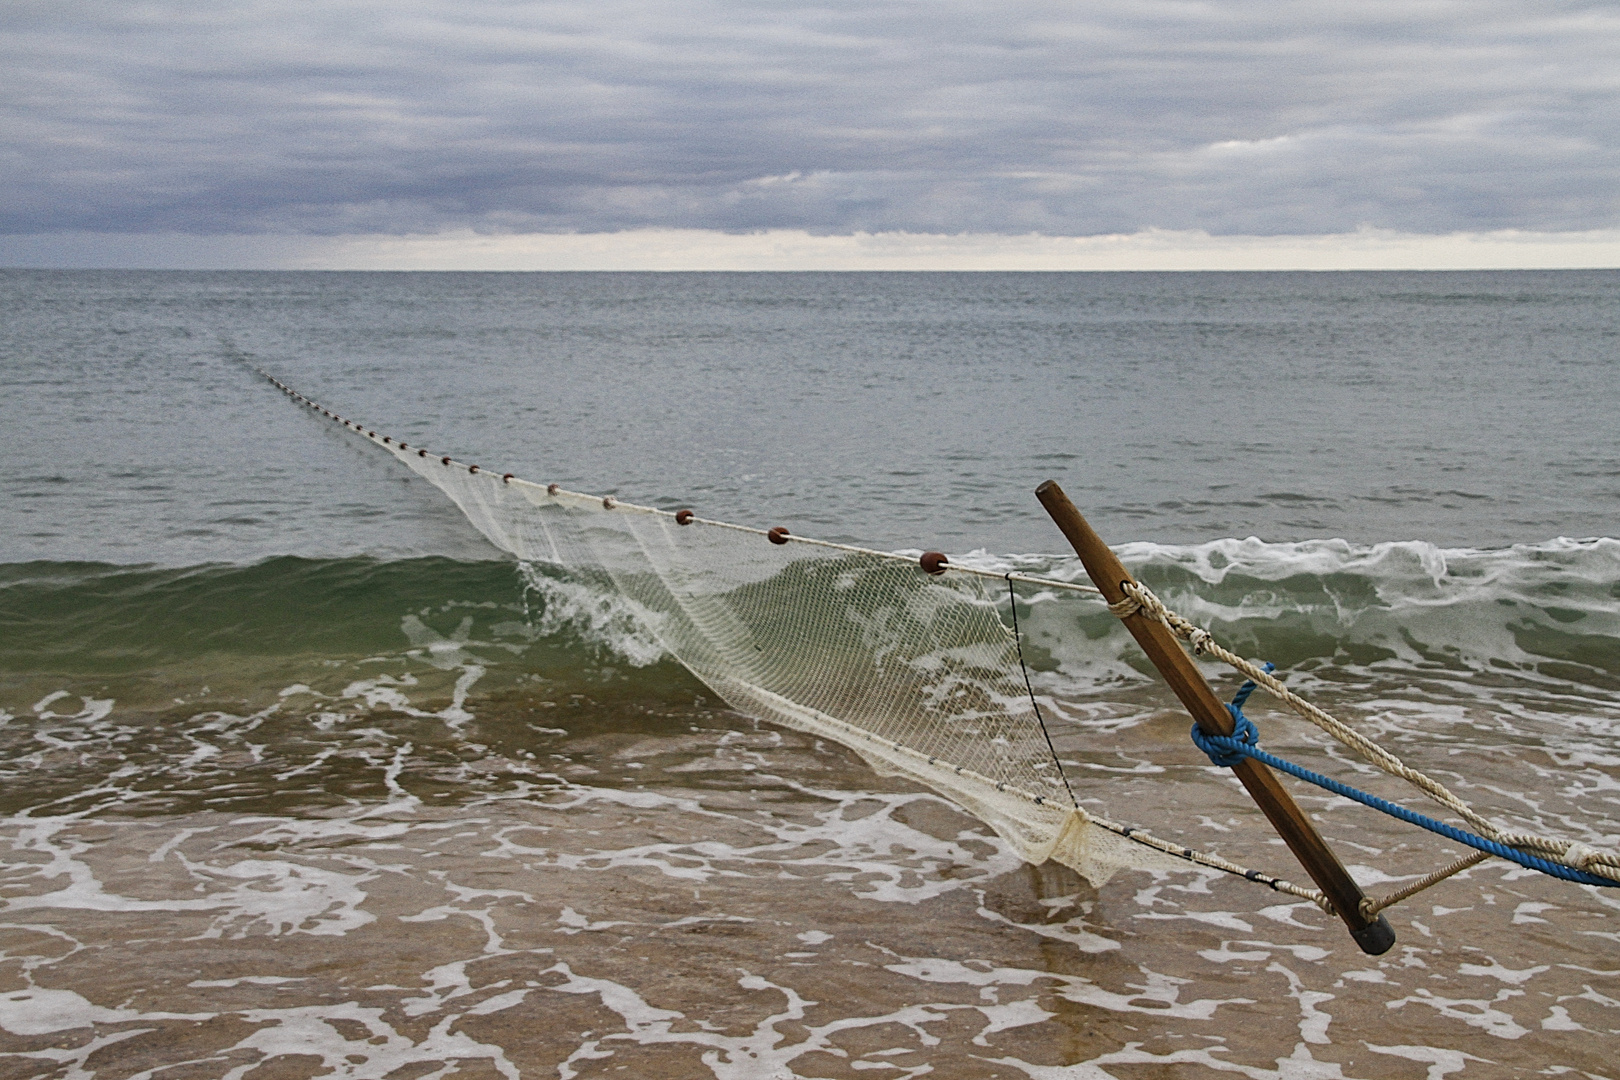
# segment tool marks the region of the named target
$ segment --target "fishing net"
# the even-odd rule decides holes
[[[1172,862],[1099,826],[1074,802],[1023,679],[1016,639],[997,611],[1009,593],[1003,576],[951,567],[930,575],[914,559],[737,526],[566,491],[484,471],[389,441],[393,456],[447,494],[489,541],[546,574],[549,567],[612,598],[618,609],[737,712],[850,746],[881,773],[903,776],[929,787],[983,820],[1031,864],[1054,858],[1099,884],[1120,868]]]
[[[1017,575],[950,566],[940,557],[911,558],[655,509],[491,473],[367,431],[259,372],[292,398],[380,445],[451,498],[485,537],[529,566],[549,568],[616,605],[618,617],[652,644],[647,659],[667,651],[738,712],[850,746],[880,772],[914,779],[988,823],[1026,862],[1062,862],[1099,886],[1120,868],[1181,869],[1178,859],[1243,877],[1335,910],[1321,893],[1085,812],[1067,784],[1022,663],[1016,628],[1004,624],[997,608]],[[1202,736],[1233,760],[1209,754],[1216,764],[1233,765],[1245,755],[1465,844],[1477,851],[1379,902],[1361,897],[1362,918],[1494,855],[1570,880],[1608,886],[1620,880],[1620,856],[1563,839],[1501,829],[1441,785],[1294,693],[1265,670],[1226,649],[1133,581],[1125,582],[1126,597],[1108,609],[1123,618],[1145,610],[1172,633],[1223,659],[1249,677],[1234,707],[1258,684],[1384,771],[1405,779],[1484,834],[1467,833],[1257,750],[1252,741]],[[1093,590],[1044,579],[1028,579],[1050,588]]]
[[[535,585],[555,598],[583,590],[609,609],[606,618],[644,660],[669,653],[734,709],[746,715],[825,738],[855,750],[878,771],[926,785],[988,824],[1028,863],[1055,860],[1100,886],[1120,869],[1183,870],[1191,862],[1324,905],[1322,894],[1083,810],[1069,787],[1029,686],[1015,631],[1003,622],[998,609],[1015,579],[1051,589],[1097,594],[1090,586],[944,564],[924,568],[923,560],[741,526],[569,491],[487,471],[394,440],[330,411],[265,373],[252,369],[297,402],[368,439],[444,492],[490,542],[521,560]]]

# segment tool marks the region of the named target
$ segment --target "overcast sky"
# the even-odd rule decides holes
[[[0,235],[128,245],[128,236],[275,236],[280,251],[307,238],[689,230],[1083,236],[1177,229],[1241,236],[1519,231],[1550,234],[1620,229],[1620,5],[1552,2],[1283,2],[825,0],[821,3],[435,0],[142,3],[9,0],[0,9]]]

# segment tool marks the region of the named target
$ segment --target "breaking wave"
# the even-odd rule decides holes
[[[1190,545],[1128,544],[1119,549],[1129,567],[1171,605],[1239,651],[1271,660],[1289,671],[1343,670],[1487,676],[1496,680],[1606,692],[1620,688],[1620,539],[1560,539],[1499,549],[1449,549],[1415,541],[1357,545],[1336,539],[1270,544],[1250,537]],[[459,609],[556,664],[627,663],[655,680],[671,671],[645,612],[554,569],[491,560],[279,557],[250,565],[205,565],[178,569],[50,562],[0,564],[0,616],[10,673],[119,674],[171,663],[245,657],[354,658],[400,648],[404,616]],[[1080,685],[1133,679],[1143,672],[1125,634],[1100,606],[1068,594],[1020,585],[1020,611],[1032,665]],[[1046,555],[996,556],[981,551],[953,558],[960,563],[1083,581],[1077,559]]]

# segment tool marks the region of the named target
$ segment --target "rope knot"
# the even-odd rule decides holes
[[[1259,734],[1257,727],[1238,710],[1229,705],[1226,706],[1234,721],[1234,733],[1230,736],[1213,736],[1205,734],[1195,722],[1192,726],[1190,733],[1193,743],[1217,766],[1231,768],[1249,756],[1237,746],[1252,747],[1257,746]]]
[[[1233,721],[1234,730],[1231,736],[1213,736],[1205,734],[1195,722],[1190,733],[1193,742],[1217,766],[1231,768],[1249,756],[1244,749],[1256,747],[1259,739],[1258,727],[1243,714],[1242,708],[1257,686],[1252,680],[1247,680],[1239,689],[1231,702],[1225,706]],[[1268,662],[1263,666],[1267,672],[1274,670],[1274,665]]]
[[[1591,871],[1594,864],[1607,853],[1578,841],[1570,841],[1565,848],[1560,859],[1567,865],[1583,871]]]
[[[1142,609],[1143,603],[1128,591],[1120,601],[1107,604],[1108,610],[1114,615],[1122,619],[1131,615]]]
[[[1121,600],[1107,605],[1109,611],[1116,616],[1123,619],[1140,611],[1163,624],[1179,637],[1189,642],[1196,654],[1202,655],[1205,651],[1214,647],[1214,639],[1208,632],[1169,610],[1150,589],[1138,582],[1125,581],[1121,586],[1123,594]]]

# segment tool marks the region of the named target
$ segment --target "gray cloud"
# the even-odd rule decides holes
[[[761,2],[322,0],[311,2],[112,4],[12,0],[0,14],[0,232],[403,233],[466,227],[489,231],[588,231],[648,227],[1092,234],[1154,227],[1254,234],[1343,232],[1364,225],[1414,232],[1593,229],[1620,225],[1620,11],[1612,4],[1408,1],[1327,6],[1286,0],[1214,3],[1101,0],[1092,3],[827,0],[815,7]]]

